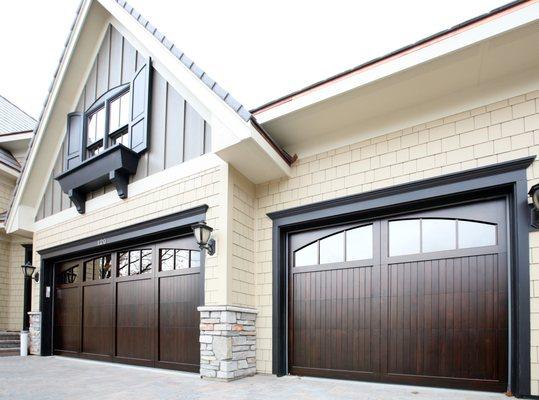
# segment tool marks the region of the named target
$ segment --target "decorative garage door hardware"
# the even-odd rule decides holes
[[[56,263],[55,267],[54,302],[54,353],[78,357],[199,372],[199,313],[196,308],[202,303],[201,276],[201,253],[192,235],[179,238],[154,244],[145,244],[130,248],[113,251],[94,256]]]
[[[116,144],[100,153],[55,177],[61,187],[63,192],[67,194],[75,205],[79,213],[83,214],[85,210],[86,194],[110,183],[114,185],[120,198],[127,199],[128,191],[129,176],[136,173],[137,168],[140,156],[134,151],[126,147],[122,144]]]

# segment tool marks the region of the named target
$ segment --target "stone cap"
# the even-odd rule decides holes
[[[227,305],[211,305],[207,306],[201,306],[197,307],[197,310],[201,312],[222,311],[227,311],[247,313],[258,314],[258,310],[254,308],[247,307],[243,307]]]

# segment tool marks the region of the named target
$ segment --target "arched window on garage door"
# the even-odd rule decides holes
[[[370,224],[340,231],[312,242],[299,249],[294,252],[294,266],[298,267],[322,264],[329,264],[371,259],[373,256],[373,225]]]
[[[497,245],[497,225],[490,223],[455,219],[433,218],[417,218],[415,219],[408,219],[389,221],[389,257],[415,254],[490,246]]]

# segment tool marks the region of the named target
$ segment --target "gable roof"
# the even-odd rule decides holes
[[[25,132],[32,131],[36,125],[36,120],[29,115],[17,106],[1,95],[0,96],[0,135],[12,133]]]
[[[63,115],[69,112],[67,101],[56,102],[61,90],[67,90],[69,97],[76,91],[74,74],[80,74],[80,69],[87,60],[75,59],[76,69],[68,69],[77,46],[82,46],[86,59],[91,51],[97,32],[105,22],[110,24],[110,18],[128,29],[133,29],[142,41],[152,38],[146,45],[152,49],[148,52],[165,56],[164,69],[171,68],[183,78],[188,78],[187,94],[194,96],[204,96],[209,105],[220,117],[216,121],[230,137],[231,141],[216,149],[216,154],[233,165],[239,170],[258,179],[268,180],[280,175],[291,173],[289,167],[296,158],[289,155],[259,126],[253,116],[236,100],[213,80],[151,24],[123,0],[81,0],[56,69],[31,140],[28,151],[14,189],[14,193],[8,210],[7,229],[25,235],[33,231],[33,202],[40,196],[38,184],[46,168],[39,169],[38,178],[32,178],[30,171],[38,161],[42,164],[50,162],[51,153],[55,151],[54,146],[41,147],[44,140],[55,140],[61,135],[56,108],[60,108]],[[242,157],[246,150],[251,158],[261,157],[264,162],[253,169],[248,162],[249,157]],[[93,33],[80,42],[81,35],[85,32]],[[45,135],[44,130],[51,129],[50,124],[54,125],[54,130]],[[64,87],[64,79],[68,79],[71,86]],[[173,75],[173,79],[181,79]]]
[[[204,71],[196,64],[161,32],[138,12],[124,0],[115,0],[124,10],[140,24],[158,40],[180,61],[196,76],[232,109],[245,121],[252,122],[255,128],[283,159],[290,165],[297,159],[297,156],[292,156],[279,146],[275,140],[259,125],[253,115],[227,91],[219,85]],[[71,38],[74,33],[75,26],[85,0],[81,0],[75,12],[75,17],[71,26],[50,85],[37,122],[33,121],[36,132],[43,118],[43,115],[52,93],[54,83],[66,55]],[[27,165],[26,160],[31,152],[34,142],[32,137],[23,167]],[[19,184],[18,180],[15,187],[16,191]]]

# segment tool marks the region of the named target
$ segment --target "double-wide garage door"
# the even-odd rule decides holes
[[[200,276],[201,266],[200,253],[193,236],[125,249],[60,263],[55,266],[54,331],[54,354],[70,355],[101,360],[107,360],[142,365],[178,369],[196,372],[199,368],[199,318],[197,306],[201,304]]]
[[[507,386],[508,320],[508,286],[505,202],[497,200],[366,222],[321,228],[292,234],[289,239],[289,369],[292,374],[347,378],[389,382],[503,391]]]

